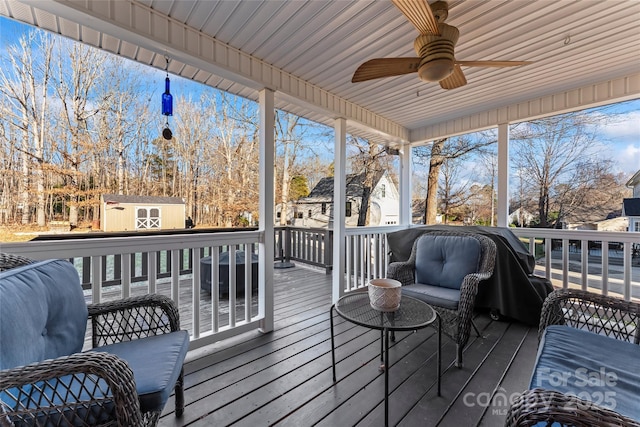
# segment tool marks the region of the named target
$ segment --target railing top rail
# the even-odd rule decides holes
[[[599,231],[593,230],[565,230],[555,229],[533,228],[510,228],[513,233],[520,237],[533,237],[559,239],[580,240],[598,241],[621,242],[640,243],[640,232],[634,232]]]
[[[106,238],[102,237],[92,238],[52,240],[6,243],[2,243],[2,251],[31,257],[35,259],[48,258],[61,258],[83,256],[96,256],[142,252],[152,252],[160,249],[165,250],[212,246],[252,243],[260,241],[262,232],[255,231],[220,232],[200,233],[194,234],[190,233],[167,235],[152,235],[117,237]]]
[[[400,230],[409,228],[408,226],[388,225],[387,226],[367,227],[347,227],[345,230],[345,234],[349,236],[363,235],[370,234],[385,234]]]

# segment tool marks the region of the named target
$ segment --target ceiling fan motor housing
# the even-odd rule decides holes
[[[459,32],[457,28],[440,22],[438,25],[440,35],[430,34],[421,34],[415,39],[414,46],[417,55],[421,58],[418,70],[419,77],[423,80],[433,82],[437,82],[447,77],[453,72],[455,63],[454,53],[454,49],[459,37]]]

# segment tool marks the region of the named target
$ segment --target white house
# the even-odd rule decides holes
[[[528,226],[534,220],[535,216],[531,213],[525,209],[520,207],[510,213],[508,217],[508,224],[517,224],[521,227],[524,226]]]
[[[629,223],[628,230],[633,231],[640,232],[640,171],[639,169],[626,184],[627,187],[632,188],[633,191],[632,198],[627,198],[623,199],[622,215],[628,217]]]
[[[308,196],[295,202],[290,210],[291,224],[295,226],[316,227],[333,227],[333,207],[334,177],[325,177],[319,181]],[[369,220],[367,225],[373,226],[386,225],[394,225],[399,223],[399,194],[396,186],[386,171],[377,174],[374,178],[374,183],[369,202]],[[346,176],[346,226],[357,226],[358,217],[362,200],[364,174],[351,174]]]

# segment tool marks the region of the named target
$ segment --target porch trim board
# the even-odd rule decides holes
[[[581,87],[575,89],[554,94],[545,95],[535,99],[485,111],[469,116],[455,118],[410,131],[410,142],[420,145],[437,139],[469,133],[496,127],[504,123],[513,123],[555,115],[640,98],[640,71],[623,77]]]

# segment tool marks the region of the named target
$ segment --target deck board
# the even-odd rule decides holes
[[[384,407],[384,376],[380,371],[380,332],[357,326],[338,317],[334,317],[337,383],[333,385],[329,311],[331,303],[331,276],[317,270],[297,266],[290,269],[277,269],[274,273],[274,331],[267,334],[252,332],[217,343],[194,355],[190,354],[185,367],[185,412],[183,418],[175,419],[173,397],[168,401],[159,426],[272,426],[368,426],[383,425]],[[427,328],[414,332],[399,332],[390,349],[390,425],[410,426],[447,425],[501,425],[504,421],[504,406],[465,405],[464,398],[467,393],[512,393],[526,388],[533,363],[537,342],[536,331],[522,324],[492,321],[488,316],[480,314],[475,318],[483,337],[472,336],[464,353],[464,369],[454,367],[455,345],[444,335],[442,343],[443,372],[441,397],[436,396],[436,368],[437,340],[435,329]]]

